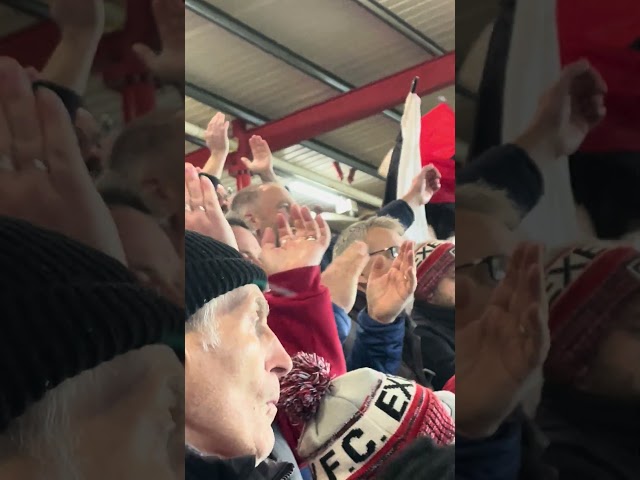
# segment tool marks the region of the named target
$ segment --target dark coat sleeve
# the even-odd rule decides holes
[[[516,145],[508,144],[489,149],[473,161],[466,165],[457,172],[457,186],[472,183],[483,182],[497,189],[505,190],[510,198],[519,208],[523,216],[532,210],[539,201],[543,193],[544,188],[542,175],[540,171],[526,152]]]

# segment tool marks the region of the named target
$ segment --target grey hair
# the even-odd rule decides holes
[[[201,345],[204,351],[209,351],[217,348],[220,344],[220,338],[218,324],[218,318],[223,315],[229,312],[241,301],[244,294],[243,289],[239,288],[225,294],[217,298],[211,300],[198,310],[190,317],[185,326],[185,334],[192,333],[198,333],[201,337]]]
[[[72,419],[77,416],[77,410],[80,403],[88,398],[102,398],[109,387],[110,381],[122,366],[122,362],[126,362],[139,350],[132,350],[64,381],[46,393],[43,398],[28,407],[22,415],[10,422],[6,431],[0,434],[0,464],[6,455],[25,455],[36,462],[38,470],[38,480],[84,480],[80,470],[80,460],[75,453],[79,441],[74,435]]]
[[[0,454],[0,461],[5,454],[22,454],[34,460],[37,464],[38,480],[57,479],[82,480],[74,456],[75,440],[72,436],[71,420],[73,398],[78,388],[78,378],[73,378],[64,382],[54,389],[50,391],[40,400],[28,408],[26,412],[11,422],[5,432],[0,436],[3,446],[9,447]]]
[[[340,256],[352,244],[357,241],[365,241],[367,235],[369,231],[375,228],[380,228],[394,231],[400,235],[404,234],[405,230],[402,224],[396,219],[389,216],[375,216],[366,220],[357,222],[346,228],[339,236],[334,247],[333,254],[334,258]]]
[[[456,187],[456,211],[463,211],[490,216],[497,219],[511,230],[516,229],[520,223],[521,219],[521,213],[517,207],[509,198],[506,191],[493,188],[485,183],[479,182],[478,183],[466,184]]]
[[[248,209],[254,205],[260,196],[260,189],[261,185],[251,185],[238,191],[234,196],[231,203],[230,210],[238,216],[242,217],[246,214]]]

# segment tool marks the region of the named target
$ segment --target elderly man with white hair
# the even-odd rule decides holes
[[[186,317],[185,338],[186,400],[185,433],[188,456],[186,466],[187,478],[212,478],[213,472],[225,472],[225,478],[258,478],[279,479],[278,471],[292,472],[294,466],[266,461],[274,446],[274,434],[271,426],[275,419],[280,391],[279,379],[291,369],[291,359],[267,323],[269,306],[262,292],[267,287],[267,277],[263,270],[244,259],[240,253],[231,247],[189,230],[186,234]],[[252,477],[255,470],[266,477]]]

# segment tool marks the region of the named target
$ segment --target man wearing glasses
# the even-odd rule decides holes
[[[416,276],[414,245],[403,238],[404,228],[399,221],[390,217],[373,217],[368,220],[357,222],[344,230],[338,239],[334,249],[334,257],[339,257],[353,244],[359,240],[368,246],[369,260],[358,280],[358,292],[355,306],[350,314],[355,326],[344,346],[348,370],[367,367],[389,374],[398,374],[401,364],[407,312],[410,312],[417,281]]]

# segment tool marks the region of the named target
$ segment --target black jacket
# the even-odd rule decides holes
[[[228,460],[215,457],[203,457],[192,451],[187,448],[185,463],[185,480],[285,480],[289,479],[293,472],[293,467],[291,464],[267,460],[255,467],[256,459],[252,456],[240,457]]]
[[[579,479],[584,480],[637,480],[640,476],[640,405],[636,402],[624,403],[548,383],[543,390],[542,400],[537,417],[538,424],[549,440],[549,446],[545,454],[545,460],[559,471],[559,480]]]
[[[415,325],[414,332],[420,339],[422,366],[434,373],[431,383],[434,390],[441,390],[449,379],[455,374],[455,308],[439,307],[422,302],[416,301],[412,314],[412,318]]]
[[[518,207],[523,217],[536,206],[544,192],[543,176],[538,168],[525,151],[519,147],[511,144],[505,144],[488,150],[456,172],[456,185],[459,186],[470,183],[483,182],[494,188],[506,191],[508,196]]]

